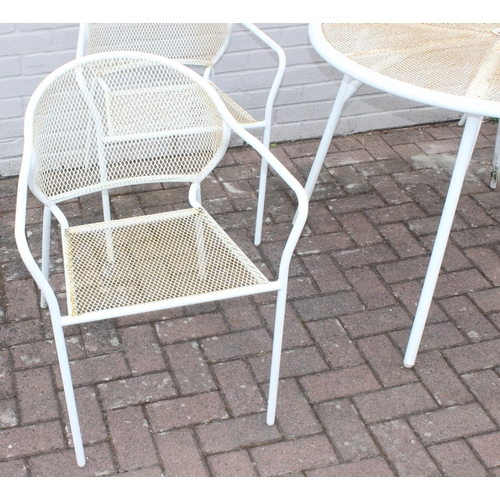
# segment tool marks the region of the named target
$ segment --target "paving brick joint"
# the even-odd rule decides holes
[[[500,233],[500,192],[488,188],[496,125],[485,120],[469,169],[415,369],[403,369],[402,360],[450,176],[450,160],[456,153],[462,130],[455,121],[334,138],[310,206],[310,217],[292,260],[276,425],[269,428],[265,422],[274,304],[273,294],[241,298],[67,328],[65,332],[88,463],[82,470],[76,466],[49,317],[39,306],[38,291],[18,255],[13,234],[17,177],[0,179],[0,476],[477,476],[497,476],[500,472]],[[242,246],[265,273],[272,276],[292,221],[296,202],[283,184],[270,174],[262,245],[252,246],[259,161],[245,146],[231,149],[202,187],[203,203],[236,242]],[[186,207],[186,186],[157,185],[111,192],[112,209],[115,217]],[[272,150],[303,185],[320,140],[280,143]],[[64,203],[70,222],[99,220],[100,197],[92,196]],[[40,257],[42,212],[39,203],[30,198],[28,236],[36,257]],[[64,299],[60,244],[53,238],[51,279],[58,294]]]

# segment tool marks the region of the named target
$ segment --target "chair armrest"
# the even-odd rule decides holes
[[[45,298],[51,308],[59,307],[54,291],[34,258],[27,239],[26,230],[26,215],[27,205],[28,187],[29,165],[32,160],[31,152],[26,152],[29,148],[28,144],[31,137],[28,135],[25,139],[25,148],[23,156],[23,160],[18,182],[15,221],[15,240],[20,255],[23,261]]]
[[[229,113],[225,108],[222,109],[216,100],[216,104],[228,125],[237,134],[247,143],[255,149],[268,163],[271,167],[293,191],[297,197],[298,205],[294,222],[293,227],[285,245],[280,262],[278,279],[284,286],[288,279],[289,268],[292,255],[307,220],[309,201],[304,188],[297,180],[283,165],[261,141],[242,127]],[[219,102],[223,106],[222,101]]]

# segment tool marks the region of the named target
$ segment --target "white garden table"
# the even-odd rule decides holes
[[[313,191],[345,102],[364,84],[398,96],[428,105],[456,111],[466,115],[465,125],[429,264],[404,359],[404,366],[413,367],[416,358],[467,169],[472,155],[483,117],[500,117],[500,22],[495,24],[395,24],[309,24],[309,36],[313,47],[331,65],[342,72],[344,76],[305,187],[309,199]],[[497,160],[497,149],[493,157]]]

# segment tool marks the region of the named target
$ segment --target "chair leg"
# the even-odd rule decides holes
[[[469,115],[467,119],[444,206],[431,256],[418,305],[410,335],[404,359],[404,366],[410,369],[414,365],[423,332],[446,248],[453,221],[466,173],[474,148],[483,117]]]
[[[103,190],[102,192],[103,212],[103,217],[104,221],[109,222],[111,219],[111,213],[110,204],[109,191],[107,190]]]
[[[41,269],[44,276],[48,282],[49,276],[50,252],[51,219],[52,215],[50,210],[46,207],[44,207],[43,219],[42,238],[42,258]],[[42,291],[41,296],[40,304],[41,308],[47,308],[47,302],[45,297]]]
[[[196,201],[201,205],[202,198],[201,195],[201,185],[199,185],[196,192]]]
[[[500,123],[497,129],[497,133],[495,142],[493,158],[492,166],[492,170],[490,184],[490,188],[494,189],[497,187],[499,171],[500,171]]]
[[[196,242],[197,248],[198,270],[200,279],[205,280],[206,278],[206,257],[205,244],[204,229],[203,224],[201,220],[197,219],[195,223],[196,225]],[[199,191],[199,187],[198,186],[197,195]]]
[[[264,215],[264,211],[266,188],[267,183],[268,163],[264,158],[262,158],[260,174],[257,209],[256,216],[256,224],[254,240],[254,245],[259,246],[261,242],[262,231]],[[270,124],[267,122],[263,136],[263,144],[268,150],[270,142]]]
[[[282,344],[286,303],[286,286],[277,293],[277,299],[275,317],[275,323],[273,339],[272,355],[269,390],[266,423],[270,426],[274,425],[276,413],[277,396],[278,390],[280,365]]]
[[[57,353],[63,385],[66,403],[69,419],[72,437],[77,463],[79,467],[84,467],[86,462],[76,404],[69,363],[64,336],[63,330],[59,323],[59,317],[55,314],[51,316]]]

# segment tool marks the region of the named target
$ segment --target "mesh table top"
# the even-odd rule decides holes
[[[470,107],[479,106],[478,114],[485,114],[486,107],[490,116],[500,116],[500,22],[495,24],[388,24],[376,23],[352,24],[354,23],[311,25],[310,29],[311,41],[320,54],[331,64],[350,76],[365,83],[395,94],[429,104],[471,113]],[[438,93],[446,98],[440,101]]]

